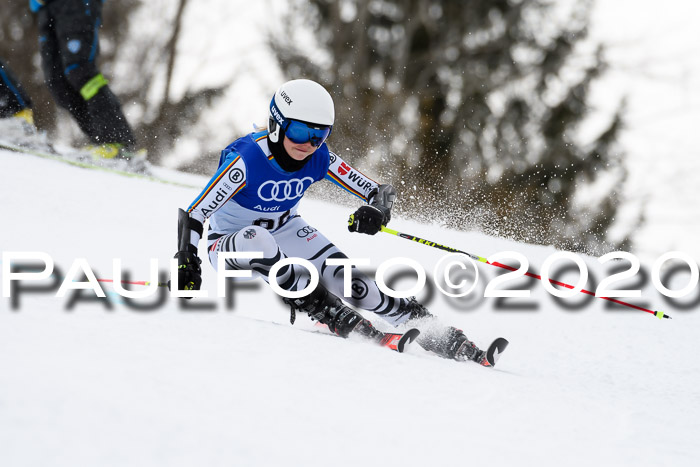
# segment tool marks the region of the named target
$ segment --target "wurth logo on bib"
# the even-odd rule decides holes
[[[339,167],[338,169],[338,173],[341,175],[345,175],[352,169],[344,162],[342,162]]]
[[[348,177],[349,180],[355,183],[358,188],[367,190],[371,185],[371,182],[368,180],[362,177],[361,175],[354,171],[352,171]]]

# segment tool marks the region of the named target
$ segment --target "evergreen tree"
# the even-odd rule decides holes
[[[588,103],[590,86],[605,69],[602,47],[587,53],[578,46],[586,36],[591,2],[578,2],[566,13],[554,4],[537,0],[312,0],[291,2],[279,28],[271,31],[270,44],[286,76],[313,78],[331,89],[336,101],[337,122],[331,142],[341,155],[347,147],[362,158],[352,162],[371,169],[382,179],[396,184],[403,195],[399,207],[412,214],[425,213],[457,228],[479,228],[493,234],[580,251],[596,251],[624,246],[624,242],[610,243],[607,234],[619,205],[618,193],[626,175],[616,141],[622,122],[623,104],[608,120],[598,135],[583,142],[577,131],[592,111]]]

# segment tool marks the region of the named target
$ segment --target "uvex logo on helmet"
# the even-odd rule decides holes
[[[293,104],[292,103],[292,100],[284,90],[282,90],[280,94],[280,95],[285,102],[289,105]]]
[[[270,109],[270,112],[272,116],[280,126],[284,126],[284,119],[279,111],[277,107],[273,102]]]

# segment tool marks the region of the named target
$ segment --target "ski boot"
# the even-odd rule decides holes
[[[83,147],[83,151],[92,159],[91,162],[98,165],[146,175],[150,174],[149,165],[147,161],[147,149],[141,149],[137,150],[125,146],[119,143],[107,143],[99,145],[90,145]]]
[[[452,359],[459,361],[473,361],[483,366],[491,366],[486,357],[486,351],[481,350],[471,341],[467,337],[462,330],[449,326],[447,327],[438,327],[422,331],[421,337],[417,341],[424,349],[431,351],[445,358]]]
[[[14,118],[21,126],[25,135],[27,136],[36,135],[37,131],[34,120],[33,111],[31,108],[24,108],[24,109],[14,114]]]
[[[320,284],[316,290],[306,297],[295,299],[283,298],[284,302],[291,306],[290,322],[294,324],[296,311],[306,312],[310,318],[328,326],[329,330],[340,337],[346,338],[353,332],[392,350],[402,353],[406,345],[414,341],[421,332],[417,329],[410,329],[402,333],[383,332],[376,329],[369,320],[364,319],[359,313],[343,304],[341,300],[326,289]]]
[[[137,160],[146,159],[147,155],[147,151],[145,149],[135,150],[127,147],[119,143],[106,143],[99,145],[88,145],[84,147],[84,150],[97,160],[106,159]]]
[[[404,302],[401,307],[403,312],[409,314],[408,323],[421,327],[421,334],[417,340],[418,344],[424,349],[435,353],[445,358],[461,361],[473,361],[484,366],[491,366],[487,358],[487,352],[479,349],[474,343],[467,338],[463,331],[450,326],[444,326],[421,304],[416,301],[415,297],[411,297],[410,300]]]
[[[304,297],[295,299],[283,298],[283,301],[291,307],[290,323],[294,324],[296,311],[307,313],[311,319],[327,325],[332,332],[341,337],[346,338],[353,332],[381,343],[384,333],[376,329],[369,320],[364,319],[358,312],[344,305],[340,299],[331,293],[324,286],[320,285],[310,294]]]

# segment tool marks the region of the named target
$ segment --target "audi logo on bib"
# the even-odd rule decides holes
[[[304,238],[312,234],[317,231],[317,229],[307,225],[297,231],[297,236],[301,238]]]
[[[305,177],[301,179],[294,179],[278,181],[268,181],[262,184],[258,190],[258,195],[261,200],[266,201],[275,201],[279,202],[296,199],[302,196],[306,188],[312,184],[314,180],[310,177]],[[306,181],[308,181],[308,185],[304,185]]]

